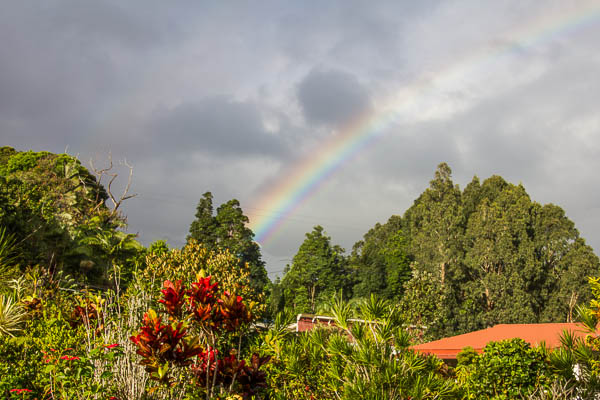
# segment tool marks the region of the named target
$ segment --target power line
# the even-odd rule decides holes
[[[308,216],[300,214],[294,214],[294,216],[289,216],[285,217],[286,221],[303,222],[307,222],[321,224],[325,225],[324,220],[327,224],[327,228],[351,229],[363,232],[366,229],[355,226],[343,225],[336,222],[331,223],[332,220],[328,218],[322,218],[318,216]],[[138,198],[165,203],[174,203],[182,205],[189,205],[189,202],[185,201],[178,201],[174,199],[184,200],[185,198],[181,196],[176,196],[156,194],[146,195],[140,195]],[[262,213],[255,213],[255,215],[272,217],[283,216],[283,213],[261,208],[251,207],[245,207],[245,209],[249,209],[263,211]]]

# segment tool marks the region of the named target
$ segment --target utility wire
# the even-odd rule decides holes
[[[175,200],[170,196],[165,196],[153,194],[151,195],[139,195],[138,198],[165,203],[175,203],[181,205],[189,205],[189,202],[185,201],[183,197],[179,196],[172,196],[182,201]],[[321,223],[331,221],[333,220],[326,218],[321,218],[317,216],[308,216],[300,214],[295,214],[292,217],[288,216],[286,220],[297,222],[302,222]],[[243,209],[249,209],[261,211],[263,212],[254,214],[258,216],[283,216],[284,214],[279,212],[253,207],[243,207]],[[366,229],[355,226],[342,225],[334,221],[332,224],[328,222],[327,227],[330,228],[350,229],[363,232]]]

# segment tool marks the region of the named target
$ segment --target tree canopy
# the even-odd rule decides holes
[[[356,298],[368,297],[372,294],[376,294],[388,299],[399,300],[403,293],[403,285],[410,277],[410,265],[412,258],[408,253],[408,240],[403,231],[401,217],[392,215],[386,224],[377,224],[365,234],[363,239],[355,244],[349,259],[349,269],[354,276],[353,295]]]
[[[341,250],[332,245],[320,226],[308,235],[281,281],[281,289],[285,305],[297,309],[313,311],[334,292],[344,287],[345,295],[360,299],[375,294],[398,304],[406,324],[427,328],[422,337],[426,339],[471,331],[502,323],[569,322],[573,320],[576,306],[589,301],[591,294],[586,284],[587,276],[598,276],[600,261],[559,206],[552,204],[542,205],[532,200],[522,185],[511,184],[495,174],[482,182],[475,176],[463,191],[452,180],[452,171],[445,162],[437,168],[429,185],[402,216],[394,215],[384,224],[376,223],[353,248],[347,259]]]
[[[20,250],[20,262],[22,266],[41,264],[53,270],[62,269],[79,276],[99,280],[106,274],[108,266],[114,263],[131,268],[132,259],[141,246],[129,235],[122,231],[125,226],[125,218],[115,209],[110,209],[105,203],[109,196],[106,190],[90,172],[75,158],[67,154],[55,154],[48,152],[18,151],[9,147],[1,147],[0,152],[0,225],[13,235]]]
[[[316,312],[318,306],[324,304],[338,292],[347,289],[347,278],[345,258],[343,256],[344,250],[340,246],[331,244],[331,238],[326,235],[322,226],[315,226],[312,232],[306,234],[306,238],[299,248],[297,253],[294,257],[291,265],[286,267],[286,272],[281,282],[285,306],[292,309],[296,312]]]
[[[476,176],[462,192],[452,182],[450,168],[445,164],[440,164],[429,187],[406,212],[403,221],[410,238],[409,254],[415,258],[414,270],[433,273],[446,296],[444,306],[445,334],[464,332],[487,327],[499,323],[526,323],[572,321],[575,303],[589,301],[590,294],[585,284],[586,276],[598,275],[598,259],[560,207],[552,204],[542,205],[531,200],[523,186],[509,183],[499,176],[492,176],[481,183]]]

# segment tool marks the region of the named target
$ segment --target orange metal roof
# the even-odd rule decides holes
[[[575,336],[584,337],[587,333],[582,324],[576,323],[543,323],[541,324],[501,324],[485,329],[451,337],[413,346],[412,349],[424,354],[433,354],[442,359],[455,359],[458,353],[468,346],[472,347],[476,351],[481,353],[486,344],[492,341],[497,341],[515,338],[520,338],[534,346],[538,346],[541,342],[545,342],[547,348],[556,348],[560,347],[560,336],[564,330],[573,332]]]

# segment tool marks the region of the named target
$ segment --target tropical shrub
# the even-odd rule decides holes
[[[100,394],[117,394],[118,385],[114,366],[122,354],[119,343],[106,341],[107,337],[106,332],[113,328],[108,314],[108,302],[101,296],[89,293],[73,296],[70,291],[55,290],[54,295],[46,295],[48,288],[42,286],[38,288],[41,296],[28,294],[23,301],[28,317],[17,337],[0,337],[0,397],[7,398],[14,388],[31,390],[20,394],[29,394],[38,398],[93,398]],[[80,304],[87,304],[85,311]],[[31,308],[32,303],[37,305]]]
[[[21,326],[24,322],[26,314],[20,304],[15,301],[10,295],[0,295],[0,336],[14,336],[14,334],[20,332],[22,328]]]
[[[50,383],[50,377],[47,372],[44,360],[44,352],[52,352],[51,348],[57,350],[72,348],[73,354],[82,352],[82,344],[84,340],[84,333],[82,329],[73,330],[65,319],[46,310],[42,318],[29,320],[24,327],[22,336],[11,338],[0,338],[0,377],[0,393],[7,397],[11,388],[26,388],[32,390],[36,395],[41,397]]]
[[[457,370],[458,379],[465,392],[465,398],[470,399],[490,398],[497,399],[514,399],[528,396],[539,388],[548,388],[555,378],[551,371],[547,356],[547,351],[542,348],[533,348],[526,342],[521,339],[516,338],[497,342],[491,342],[486,345],[482,354],[474,356],[471,351],[467,349],[467,354],[459,354]]]
[[[270,359],[253,354],[250,361],[238,359],[242,337],[253,317],[242,297],[219,289],[219,282],[213,282],[211,276],[200,278],[188,288],[181,280],[164,282],[160,303],[165,312],[160,314],[151,309],[146,312],[139,332],[129,338],[137,347],[136,353],[142,357],[140,364],[144,366],[151,380],[158,382],[149,392],[161,391],[173,394],[183,392],[177,384],[187,385],[191,395],[200,393],[208,398],[228,394],[237,393],[246,398],[257,395],[264,385],[265,377],[260,367]],[[238,336],[238,349],[229,347],[231,336]],[[189,383],[193,383],[195,387],[190,387]]]
[[[597,331],[600,321],[600,278],[589,277],[589,282],[593,297],[588,306],[578,308],[578,317],[587,332],[585,339],[575,337],[572,332],[563,332],[561,339],[562,347],[550,355],[550,360],[555,370],[575,393],[582,398],[596,398],[600,393],[600,336]]]
[[[209,251],[200,243],[191,238],[182,249],[168,249],[164,243],[155,243],[145,257],[145,268],[140,273],[140,280],[149,284],[148,291],[153,292],[160,289],[163,282],[167,280],[175,281],[180,280],[187,286],[196,281],[198,276],[210,275],[219,285],[223,289],[241,296],[245,299],[255,315],[261,315],[265,308],[263,304],[264,295],[256,291],[250,284],[250,277],[251,271],[248,264],[241,264],[238,259],[226,249],[217,251]]]
[[[16,265],[18,257],[14,235],[8,233],[5,227],[0,227],[0,294],[3,290],[3,289],[8,287],[7,282],[16,275],[18,269]]]
[[[269,395],[275,399],[413,399],[458,398],[459,394],[452,381],[446,378],[445,368],[439,359],[417,355],[409,349],[410,338],[395,310],[389,302],[372,297],[359,305],[359,319],[352,319],[353,311],[350,305],[337,298],[330,303],[329,312],[336,324],[302,333],[284,333],[280,324],[263,335],[260,346],[263,353],[274,357],[268,367]]]

